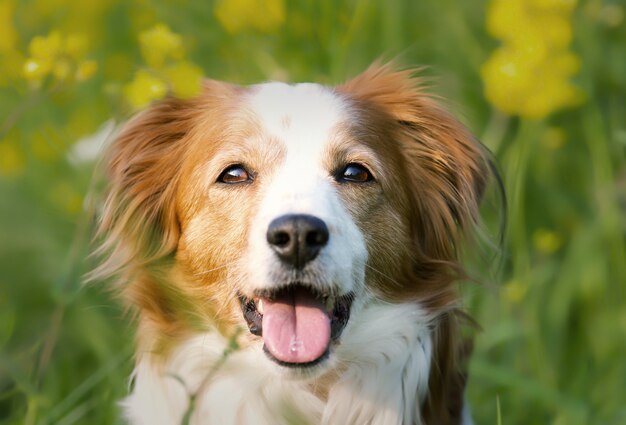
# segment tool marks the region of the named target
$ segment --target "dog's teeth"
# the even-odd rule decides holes
[[[261,314],[263,314],[263,301],[264,300],[260,299],[256,302],[256,307],[258,312]]]

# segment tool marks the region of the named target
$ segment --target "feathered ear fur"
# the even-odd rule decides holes
[[[175,250],[180,232],[175,209],[174,195],[182,163],[186,135],[190,130],[194,115],[190,102],[169,98],[141,113],[126,124],[105,155],[108,186],[98,231],[105,239],[97,252],[109,258],[93,273],[97,277],[108,277],[119,272],[130,263],[137,262],[144,264],[165,256]]]
[[[396,139],[405,161],[405,172],[409,180],[407,185],[413,226],[412,230],[416,253],[414,270],[423,294],[426,287],[433,297],[432,302],[441,306],[447,302],[445,289],[462,274],[458,261],[458,249],[463,235],[478,222],[479,203],[486,186],[490,171],[487,151],[458,120],[441,108],[432,95],[426,93],[421,82],[411,70],[395,71],[391,65],[374,64],[366,71],[338,88],[356,102],[360,108],[374,109],[392,121],[390,136]]]
[[[187,164],[197,157],[198,150],[207,150],[206,134],[220,122],[219,113],[227,104],[237,98],[239,87],[211,80],[204,82],[203,92],[193,99],[166,98],[140,113],[126,124],[104,155],[104,162],[108,184],[98,226],[97,237],[101,238],[100,244],[94,254],[105,260],[88,277],[89,281],[114,277],[121,295],[135,307],[142,327],[141,318],[148,317],[151,324],[158,324],[159,336],[173,337],[185,331],[191,323],[197,323],[198,312],[189,295],[173,284],[171,277],[174,256],[177,250],[181,231],[177,210],[179,203],[179,186],[183,183]],[[137,332],[141,338],[154,343],[148,336],[150,331]]]
[[[93,272],[91,278],[103,278],[118,275],[124,280],[132,270],[147,266],[173,253],[177,247],[180,231],[176,210],[176,193],[183,166],[196,132],[210,121],[210,112],[219,99],[232,97],[228,85],[215,81],[206,81],[203,93],[193,99],[183,100],[170,97],[150,107],[129,121],[105,154],[105,162],[108,185],[97,234],[104,239],[95,254],[108,258],[103,264]]]
[[[461,423],[466,375],[463,369],[469,355],[468,344],[463,344],[458,325],[457,295],[453,283],[464,275],[458,259],[461,241],[479,221],[479,205],[492,169],[487,151],[462,124],[440,106],[433,96],[426,93],[421,80],[414,76],[414,70],[395,71],[392,65],[375,64],[366,71],[337,89],[348,96],[360,110],[372,111],[386,121],[388,129],[381,137],[391,137],[395,139],[404,159],[404,174],[408,180],[407,184],[414,250],[411,282],[405,282],[400,292],[400,299],[418,299],[437,316],[433,324],[434,349],[428,396],[423,413],[425,422],[450,425]]]

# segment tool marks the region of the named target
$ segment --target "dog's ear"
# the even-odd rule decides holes
[[[490,174],[490,165],[487,151],[460,122],[442,108],[434,97],[426,92],[420,79],[414,76],[414,70],[395,71],[391,65],[374,64],[365,72],[336,89],[347,96],[357,108],[369,110],[369,114],[384,120],[386,130],[380,137],[394,139],[392,145],[398,148],[405,164],[398,164],[398,172],[402,173],[407,182],[397,189],[406,191],[408,217],[411,224],[411,238],[414,243],[411,270],[413,281],[404,286],[405,295],[421,299],[427,306],[440,307],[453,304],[456,298],[451,283],[464,275],[458,260],[461,241],[475,225],[479,218],[479,204]]]
[[[458,298],[452,283],[463,275],[458,257],[461,240],[478,223],[480,202],[493,169],[488,152],[459,121],[441,107],[435,97],[425,91],[423,81],[416,77],[413,70],[396,71],[392,65],[374,64],[362,74],[336,89],[345,94],[358,110],[364,110],[382,122],[385,130],[377,136],[393,139],[403,161],[396,171],[408,181],[403,185],[406,195],[414,249],[411,267],[413,281],[398,289],[403,293],[401,299],[419,299],[425,307],[440,312],[434,326],[433,355],[428,398],[423,412],[426,423],[456,424],[461,422],[466,374],[463,367],[469,352],[469,346],[462,345],[457,323],[455,304]]]
[[[144,266],[167,256],[176,250],[180,232],[176,209],[176,191],[182,168],[195,128],[199,127],[219,92],[225,84],[207,80],[202,94],[195,98],[185,100],[169,97],[153,105],[130,120],[122,129],[105,154],[104,163],[108,187],[100,218],[98,234],[103,240],[96,253],[108,258],[93,274],[90,278],[102,278],[117,274],[131,263]]]
[[[430,281],[439,288],[445,287],[441,279],[451,282],[454,278],[449,270],[456,267],[459,245],[462,234],[473,226],[478,219],[479,203],[484,191],[490,172],[487,151],[460,122],[442,108],[433,96],[426,93],[421,80],[414,76],[414,70],[395,71],[392,65],[374,64],[366,71],[338,88],[339,92],[344,93],[355,102],[357,107],[375,109],[377,116],[384,116],[390,130],[382,137],[395,138],[404,160],[405,174],[409,181],[407,185],[413,236],[417,253],[416,264],[422,283]]]

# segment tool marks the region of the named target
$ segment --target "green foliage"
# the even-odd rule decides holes
[[[92,181],[94,158],[86,153],[85,137],[106,133],[105,121],[122,121],[132,111],[170,92],[191,97],[197,90],[201,69],[206,76],[245,84],[270,79],[338,83],[359,72],[378,57],[399,57],[401,63],[431,66],[424,74],[433,78],[436,91],[451,100],[454,109],[494,153],[500,165],[509,199],[508,228],[504,246],[502,271],[491,277],[476,260],[469,267],[485,284],[464,284],[468,309],[484,329],[477,334],[468,393],[476,423],[537,424],[626,424],[626,218],[626,29],[624,0],[535,0],[485,1],[336,1],[232,0],[226,1],[0,0],[0,422],[11,424],[119,424],[117,401],[125,395],[132,364],[132,336],[129,318],[102,285],[82,286],[81,277],[91,266],[88,254],[93,222],[93,200],[86,195],[98,192],[100,183]],[[526,39],[541,47],[541,37],[552,37],[548,53],[530,67]],[[505,6],[522,7],[536,23],[515,32],[500,24],[523,22]],[[581,92],[582,96],[555,99],[543,94],[546,72],[550,86]],[[521,99],[506,98],[516,91],[543,102],[544,109],[531,113]],[[485,204],[487,229],[497,228],[498,217],[491,202]],[[566,52],[570,65],[553,62]],[[518,65],[519,75],[501,73]],[[493,56],[510,44],[517,49]],[[508,117],[496,107],[521,115]],[[554,23],[556,33],[541,32]],[[570,28],[571,42],[562,41]]]

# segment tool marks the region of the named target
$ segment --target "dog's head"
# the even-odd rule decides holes
[[[208,80],[201,95],[191,100],[166,99],[130,121],[112,145],[108,165],[110,184],[100,229],[106,236],[102,249],[111,254],[99,273],[121,273],[125,279],[125,291],[157,339],[175,338],[198,327],[211,326],[227,335],[238,326],[245,327],[244,344],[266,352],[267,358],[286,370],[310,370],[332,364],[333,350],[359,306],[373,298],[391,302],[419,302],[433,313],[446,308],[456,300],[451,284],[458,275],[457,250],[462,235],[477,217],[477,210],[488,172],[484,150],[462,125],[443,110],[423,90],[409,71],[394,71],[388,66],[375,65],[353,80],[334,89],[312,84],[267,83],[245,88]]]

